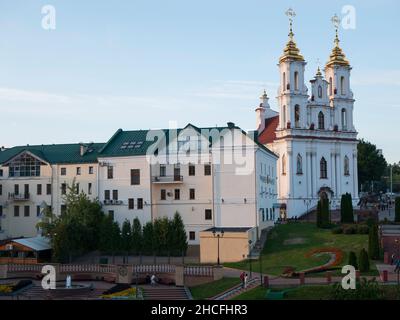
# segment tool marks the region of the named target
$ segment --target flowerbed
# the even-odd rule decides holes
[[[327,247],[323,248],[317,248],[307,252],[306,257],[309,258],[318,254],[331,254],[335,257],[333,261],[329,261],[327,264],[307,270],[303,271],[306,273],[323,271],[333,267],[338,266],[340,265],[343,259],[344,255],[343,251],[337,248],[330,247]]]
[[[28,286],[32,285],[32,281],[30,280],[21,280],[14,284],[6,284],[0,285],[0,295],[7,295],[14,294],[14,293],[27,287]]]
[[[109,294],[103,294],[101,297],[101,298],[106,299],[135,299],[136,297],[136,288],[130,288],[122,291],[116,292]],[[138,290],[138,298],[140,298],[141,294],[140,290]]]

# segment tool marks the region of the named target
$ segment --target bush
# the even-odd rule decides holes
[[[357,257],[355,253],[356,252],[351,251],[349,254],[349,257],[348,264],[353,266],[356,269],[358,269]]]
[[[375,278],[368,280],[365,278],[363,278],[359,281],[357,281],[355,290],[346,290],[342,288],[341,283],[336,283],[333,288],[331,295],[333,300],[378,300],[384,298],[384,293],[382,289],[379,285]]]
[[[343,233],[346,234],[356,234],[357,230],[356,226],[352,225],[347,225],[343,227]]]
[[[369,229],[368,225],[364,225],[364,224],[362,225],[358,225],[357,228],[357,234],[369,234],[370,228]]]
[[[395,222],[400,222],[400,197],[396,197],[395,200]]]
[[[378,260],[380,256],[380,246],[379,242],[378,229],[377,225],[373,225],[375,226],[370,227],[369,236],[368,251],[370,258],[374,260]]]
[[[341,227],[336,227],[332,229],[332,233],[335,234],[342,234],[343,232],[343,228]]]
[[[367,251],[364,249],[362,249],[359,254],[359,260],[358,258],[359,264],[359,268],[360,272],[368,272],[370,269],[369,261],[369,257]]]

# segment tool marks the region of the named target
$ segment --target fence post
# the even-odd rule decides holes
[[[388,280],[388,270],[383,270],[382,274],[381,275],[381,279],[383,282],[387,282]]]
[[[212,269],[213,273],[213,277],[214,281],[219,280],[223,278],[223,267],[221,266],[213,266]]]
[[[306,273],[302,272],[299,274],[300,284],[300,285],[304,285],[305,283],[305,274]]]
[[[175,268],[175,285],[178,286],[184,286],[184,265],[176,265]]]

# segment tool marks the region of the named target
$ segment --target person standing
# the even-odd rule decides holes
[[[248,274],[246,273],[244,277],[244,289],[248,288],[247,287],[248,278]]]
[[[245,272],[242,272],[240,275],[240,279],[242,287],[243,289],[245,286]]]

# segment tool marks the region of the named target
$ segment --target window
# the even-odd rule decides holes
[[[66,194],[67,188],[67,184],[66,183],[62,183],[61,186],[61,194],[64,195]]]
[[[194,200],[195,198],[195,189],[191,188],[190,191],[190,200]]]
[[[302,167],[302,157],[299,153],[297,156],[297,174],[301,174],[299,175],[303,174]]]
[[[287,73],[283,72],[282,81],[282,91],[285,91],[286,89],[286,74]]]
[[[128,201],[128,209],[132,210],[133,208],[134,210],[134,200],[133,198],[129,198]]]
[[[51,195],[52,192],[50,191],[52,191],[51,184],[47,184],[46,187],[46,193],[47,195]]]
[[[2,195],[2,185],[0,183],[0,195]]]
[[[37,195],[41,195],[42,193],[42,186],[43,185],[39,184],[37,186]]]
[[[110,200],[110,190],[105,190],[104,193],[104,199],[106,200]]]
[[[210,209],[205,209],[205,220],[212,220],[212,210]]]
[[[160,175],[161,177],[165,177],[166,175],[166,166],[162,164],[160,164]]]
[[[3,214],[3,207],[4,206],[0,205],[0,218]]]
[[[113,190],[112,193],[113,200],[118,200],[118,190]]]
[[[107,169],[107,179],[113,179],[113,166],[108,166]]]
[[[206,176],[210,176],[211,174],[211,165],[209,164],[205,164],[204,167],[204,175]]]
[[[349,176],[350,174],[349,162],[349,158],[346,156],[345,155],[344,162],[344,175]]]
[[[295,90],[299,90],[299,75],[297,71],[295,71],[294,74],[294,80],[295,86]]]
[[[15,206],[14,207],[14,217],[19,217],[19,206],[17,205]]]
[[[282,175],[286,175],[286,158],[284,154],[282,157]]]
[[[195,232],[194,231],[190,231],[189,234],[189,240],[194,241],[195,239]]]
[[[60,171],[61,176],[65,176],[67,171],[68,170],[64,167],[63,167],[60,169],[61,173]]]
[[[298,128],[300,127],[300,107],[301,106],[297,105],[295,107],[295,127]]]
[[[161,200],[166,200],[166,190],[165,189],[161,189],[160,192],[161,192],[160,197]]]
[[[81,175],[81,167],[77,167],[76,170],[76,175]]]
[[[143,198],[138,198],[137,201],[137,209],[142,210],[143,208]]]
[[[321,98],[322,98],[322,87],[320,86],[318,86],[318,97]]]
[[[189,176],[195,176],[195,165],[190,164],[189,167]]]
[[[14,186],[14,193],[15,195],[19,195],[19,186],[20,185],[16,184]]]
[[[88,183],[88,195],[91,195],[92,193],[92,183]]]
[[[75,191],[77,195],[79,194],[80,190],[80,184],[78,183],[76,183],[75,188],[76,188]]]
[[[323,179],[327,179],[327,163],[324,157],[323,156],[320,162],[320,178]]]
[[[24,215],[25,217],[29,217],[30,215],[30,206],[24,206]]]
[[[282,114],[282,122],[283,122],[282,124],[283,128],[286,128],[287,123],[286,118],[286,107],[284,104]]]
[[[41,213],[41,207],[40,206],[36,206],[36,216],[39,217],[40,217]]]
[[[340,82],[341,91],[341,95],[345,95],[345,80],[344,76],[342,76]]]
[[[175,189],[174,192],[174,196],[175,200],[180,200],[180,189]]]
[[[331,76],[329,79],[329,94],[332,95],[333,93],[333,81]]]
[[[89,174],[93,174],[94,172],[94,167],[93,166],[89,166]]]
[[[108,212],[109,216],[113,219],[111,220],[114,220],[114,210],[109,210]]]
[[[61,211],[61,213],[62,215],[66,213],[67,209],[67,206],[64,204],[62,204],[60,209]]]
[[[41,162],[35,158],[25,153],[20,156],[12,161],[9,166],[9,176],[12,177],[23,177],[40,176],[40,168]]]
[[[3,175],[3,169],[0,169],[0,177],[4,176]]]
[[[180,174],[181,176],[180,169],[180,164],[175,164],[174,167],[174,180],[176,181],[180,181]]]
[[[131,185],[140,185],[140,169],[132,169],[131,172]]]
[[[347,118],[346,109],[342,108],[341,113],[342,131],[343,130],[347,130]]]
[[[324,116],[323,112],[321,110],[318,115],[318,127],[320,130],[324,130],[325,129]]]
[[[24,195],[29,195],[29,184],[25,184],[24,187]]]

